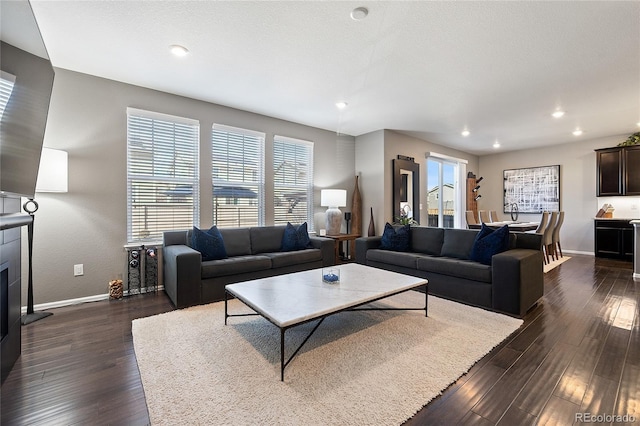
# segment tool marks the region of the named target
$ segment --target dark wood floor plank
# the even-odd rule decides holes
[[[565,425],[574,423],[576,414],[586,409],[596,413],[640,416],[640,283],[631,279],[632,267],[630,263],[573,254],[572,259],[545,275],[545,297],[525,316],[522,328],[478,362],[471,369],[406,423],[410,425],[449,425],[458,424],[499,425],[532,424]],[[146,425],[150,421],[133,347],[131,324],[133,319],[170,311],[173,307],[163,292],[129,297],[118,301],[104,301],[53,309],[55,315],[22,328],[23,353],[1,388],[0,421],[1,425]]]

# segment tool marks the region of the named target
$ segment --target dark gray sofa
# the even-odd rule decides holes
[[[174,305],[178,308],[224,300],[224,285],[233,283],[327,266],[335,264],[333,239],[310,236],[311,248],[301,250],[284,252],[280,251],[285,226],[266,226],[262,227],[234,228],[230,229],[220,228],[228,258],[203,262],[201,254],[189,246],[192,230],[170,231],[164,233],[163,261],[164,265],[164,288]]]
[[[361,237],[356,240],[356,262],[363,264],[428,279],[429,294],[521,317],[543,296],[543,263],[541,234],[510,233],[510,249],[493,256],[491,265],[485,265],[468,259],[478,230],[438,228],[432,227],[411,227],[411,247],[409,252],[399,252],[380,249],[381,237]]]

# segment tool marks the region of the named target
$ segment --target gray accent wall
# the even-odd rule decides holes
[[[212,201],[203,194],[212,194],[210,133],[213,122],[266,133],[266,162],[270,165],[273,134],[314,141],[315,204],[317,216],[325,210],[320,207],[320,190],[325,187],[347,189],[350,201],[355,173],[354,159],[355,143],[351,136],[336,137],[336,133],[278,119],[62,69],[56,71],[44,146],[68,151],[69,157],[69,192],[63,194],[37,193],[35,198],[40,206],[34,221],[34,297],[36,305],[108,294],[108,281],[122,276],[124,271],[126,232],[126,107],[132,107],[200,120],[201,142],[200,165],[200,227],[210,227],[212,222]],[[267,213],[271,202],[268,189],[274,184],[268,167],[266,177],[267,199]],[[73,264],[84,264],[84,276],[73,277]],[[22,300],[26,302],[26,279],[22,280]],[[273,222],[273,214],[267,214],[267,225]],[[23,259],[26,259],[26,247],[22,247]],[[25,261],[22,276],[26,278]]]
[[[356,137],[356,170],[361,173],[362,189],[364,187],[363,206],[366,213],[370,207],[374,207],[374,217],[377,235],[381,235],[386,222],[393,222],[392,211],[392,199],[393,187],[392,176],[393,170],[391,161],[399,155],[414,157],[416,163],[420,164],[420,198],[423,208],[420,212],[420,221],[425,227],[427,223],[426,160],[426,152],[434,152],[451,157],[468,160],[467,170],[475,173],[478,168],[478,157],[474,155],[403,134],[392,130],[381,130]],[[366,236],[369,219],[369,214],[365,213],[365,220],[363,220],[363,231]],[[462,182],[463,188],[466,188],[466,182]]]

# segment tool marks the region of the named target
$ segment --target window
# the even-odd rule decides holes
[[[14,87],[15,80],[14,76],[3,71],[0,74],[0,119],[1,119]]]
[[[273,157],[274,187],[274,225],[281,225],[289,222],[299,224],[306,221],[310,230],[313,230],[313,143],[279,136],[275,136],[274,140]]]
[[[428,226],[450,228],[461,227],[465,219],[463,215],[465,210],[464,203],[464,192],[459,182],[466,182],[466,160],[446,156],[435,153],[427,153],[427,192]]]
[[[219,227],[235,227],[258,226],[264,225],[264,146],[265,134],[249,130],[214,124],[212,131],[212,172],[213,194],[213,224]]]
[[[199,123],[195,120],[128,108],[127,133],[127,238],[129,242],[161,239],[163,231],[175,229],[187,229],[199,223],[199,192],[198,169]]]

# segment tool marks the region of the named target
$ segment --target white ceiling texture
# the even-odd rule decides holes
[[[59,67],[245,110],[355,136],[382,129],[393,129],[439,144],[481,155],[493,153],[496,139],[502,152],[615,135],[627,135],[640,129],[640,1],[475,1],[468,2],[382,1],[30,1],[53,64]],[[168,45],[184,45],[190,54],[180,58],[171,55]],[[357,21],[349,16],[355,7],[367,7],[367,18]],[[567,111],[560,120],[550,117],[556,107]],[[349,105],[341,111],[334,104],[343,100]],[[577,127],[585,132],[579,137],[571,135]],[[467,137],[460,135],[465,126],[471,134]]]

